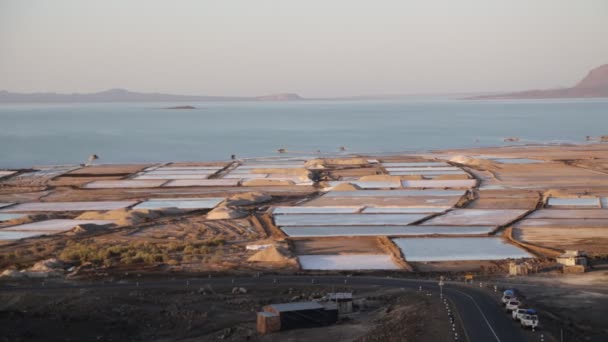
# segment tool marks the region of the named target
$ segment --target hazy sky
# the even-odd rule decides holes
[[[203,95],[258,95],[277,92],[296,92],[304,96],[328,96],[399,93],[434,93],[509,90],[568,86],[579,80],[589,69],[608,62],[608,0],[447,0],[441,1],[373,0],[165,0],[0,0],[0,89],[19,91],[91,92],[117,87],[134,90]]]

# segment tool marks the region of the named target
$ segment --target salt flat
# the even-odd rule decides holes
[[[529,258],[533,256],[517,247],[506,242],[502,238],[488,237],[470,237],[466,238],[399,238],[393,240],[401,249],[404,254],[407,261],[419,262],[426,261],[446,261],[469,260],[498,260],[512,258]]]

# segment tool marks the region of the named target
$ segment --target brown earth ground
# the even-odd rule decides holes
[[[193,288],[177,285],[173,288],[151,289],[85,289],[77,291],[13,292],[0,293],[0,336],[6,341],[48,341],[52,335],[52,340],[92,341],[96,340],[111,341],[167,341],[171,340],[194,341],[222,340],[227,341],[328,341],[447,341],[450,333],[448,318],[444,313],[441,302],[436,298],[426,296],[412,290],[392,290],[357,287],[353,288],[333,289],[320,286],[299,287],[278,285],[274,287],[248,289],[246,294],[232,294],[232,288],[212,287],[205,286]],[[346,290],[354,292],[354,300],[357,311],[343,318],[336,325],[320,328],[289,330],[263,336],[256,333],[256,312],[269,303],[288,302],[296,298],[318,298],[333,290]]]

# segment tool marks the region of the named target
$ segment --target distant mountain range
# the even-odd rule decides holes
[[[590,71],[587,76],[574,86],[569,88],[565,88],[541,90],[530,90],[518,92],[499,94],[485,95],[466,98],[469,99],[528,99],[573,98],[589,98],[608,97],[608,63]]]
[[[155,93],[142,93],[121,89],[110,89],[110,90],[94,93],[77,93],[69,94],[47,93],[16,93],[5,91],[0,91],[0,103],[50,103],[105,102],[194,102],[245,101],[288,101],[321,100],[330,101],[334,100],[349,101],[374,100],[394,100],[421,97],[428,97],[433,94],[409,95],[368,95],[344,97],[322,98],[303,98],[294,93],[282,93],[253,97],[217,96],[196,96]],[[465,97],[465,94],[443,94],[443,97],[483,100],[490,99],[533,99],[556,98],[583,98],[608,97],[608,63],[590,71],[586,77],[573,87],[567,88],[540,90],[530,90],[510,93],[481,95]]]
[[[134,92],[123,89],[110,89],[110,90],[94,93],[77,93],[69,94],[47,93],[16,93],[5,91],[0,91],[0,103],[15,103],[19,102],[36,103],[58,103],[81,102],[199,102],[222,101],[286,101],[303,100],[298,94],[286,93],[275,94],[256,97],[211,96],[197,96],[179,95],[156,93],[142,93]]]

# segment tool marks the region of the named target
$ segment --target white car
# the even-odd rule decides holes
[[[520,302],[515,299],[516,300],[512,300],[506,303],[505,309],[507,312],[511,312],[519,308]]]
[[[530,309],[524,314],[523,314],[520,320],[520,324],[522,328],[530,328],[534,331],[538,326],[539,322],[538,317],[535,310],[530,310]]]
[[[519,321],[524,314],[528,311],[528,309],[520,308],[517,309],[512,311],[512,317],[514,321]]]
[[[515,296],[511,295],[503,295],[503,296],[501,300],[503,305],[505,305],[509,302],[513,300],[517,300],[517,298]]]

